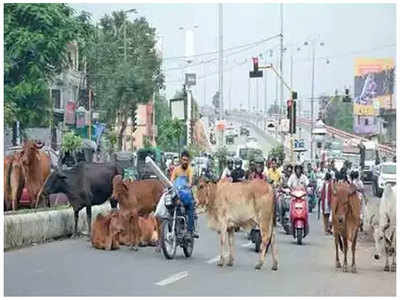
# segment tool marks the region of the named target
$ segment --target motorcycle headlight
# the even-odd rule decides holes
[[[172,200],[173,199],[170,193],[169,193],[165,195],[165,200],[164,198],[165,202],[165,206],[168,207],[172,206],[173,203]]]

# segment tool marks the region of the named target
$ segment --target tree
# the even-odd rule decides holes
[[[338,96],[333,96],[330,100],[326,110],[326,116],[324,122],[328,125],[347,132],[353,133],[353,103],[348,103],[342,102],[342,97]]]
[[[66,53],[67,43],[76,40],[81,41],[85,39],[82,24],[83,20],[73,16],[74,11],[65,4],[52,4],[6,3],[4,7],[4,96],[6,109],[5,114],[5,123],[11,126],[16,120],[20,121],[22,128],[34,125],[48,125],[49,116],[48,109],[50,104],[48,90],[50,81],[65,68],[68,63]]]
[[[111,125],[118,121],[120,126],[119,135],[119,148],[122,148],[122,138],[129,119],[134,117],[138,103],[147,103],[151,98],[154,92],[163,87],[164,78],[161,72],[161,59],[157,54],[155,48],[155,31],[143,17],[136,19],[132,22],[128,21],[125,11],[118,12],[112,12],[111,16],[106,15],[100,21],[101,27],[98,29],[96,39],[91,50],[89,62],[89,74],[88,79],[97,94],[96,98],[98,108],[106,112],[104,121]],[[124,57],[124,30],[126,30],[127,55]]]
[[[285,157],[285,154],[283,145],[279,145],[271,149],[268,156],[270,157],[268,158],[276,158],[278,160],[284,161]]]
[[[185,126],[183,120],[173,119],[168,119],[163,121],[160,127],[161,134],[158,135],[157,139],[157,143],[163,151],[169,151],[180,152],[181,148],[181,144],[182,138],[185,132]]]

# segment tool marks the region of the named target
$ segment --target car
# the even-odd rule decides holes
[[[247,127],[243,126],[241,126],[240,129],[240,135],[244,135],[248,136],[250,135],[250,131]]]
[[[253,137],[248,137],[247,140],[248,143],[255,142],[253,143],[257,143],[258,139],[257,141],[257,138]]]
[[[396,163],[392,162],[385,162],[375,167],[373,171],[372,180],[372,188],[375,196],[380,197],[378,198],[382,197],[382,195],[384,188],[386,184],[390,184],[395,185],[396,183]]]

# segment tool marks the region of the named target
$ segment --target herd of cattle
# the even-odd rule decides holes
[[[35,200],[31,206],[37,207],[39,203],[49,204],[49,195],[59,193],[65,194],[74,211],[75,224],[74,237],[78,234],[77,226],[80,209],[86,208],[87,220],[93,246],[100,249],[118,249],[121,244],[129,246],[134,250],[141,245],[160,245],[159,221],[153,214],[164,190],[162,182],[154,179],[132,181],[121,178],[122,171],[115,163],[90,163],[82,162],[70,169],[50,171],[50,159],[32,142],[27,142],[21,152],[5,158],[4,189],[5,208],[16,208],[16,202],[24,187],[29,191],[29,196]],[[274,191],[271,185],[261,180],[238,183],[233,183],[223,180],[216,183],[200,179],[196,185],[197,205],[205,209],[209,227],[219,233],[221,253],[218,265],[222,267],[225,263],[224,247],[228,246],[229,255],[226,264],[232,267],[234,260],[234,233],[236,228],[240,227],[246,229],[259,225],[262,239],[258,262],[255,267],[260,270],[265,261],[266,254],[270,245],[272,254],[272,270],[278,270],[277,250],[275,230],[275,212]],[[334,184],[334,194],[332,204],[332,219],[336,252],[336,267],[340,269],[339,249],[344,253],[343,271],[348,272],[347,253],[350,243],[352,252],[351,272],[356,272],[356,245],[360,221],[360,203],[355,187],[346,183]],[[374,210],[370,209],[365,212],[364,227],[373,231],[376,245],[375,259],[379,259],[382,255],[386,256],[384,271],[396,271],[396,187],[387,185],[378,208]],[[107,215],[98,214],[92,225],[91,206],[104,203],[109,198],[112,209]],[[391,267],[389,263],[389,256],[393,257]]]

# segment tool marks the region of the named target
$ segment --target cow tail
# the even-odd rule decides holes
[[[270,236],[267,244],[266,247],[265,255],[266,255],[270,246],[272,242],[273,232],[275,224],[275,218],[276,220],[275,216],[273,219],[273,223],[272,225],[274,226],[271,226],[271,234]]]
[[[338,238],[339,245],[341,252],[345,252],[343,250],[344,247],[343,246],[343,240],[341,235],[339,235]]]

